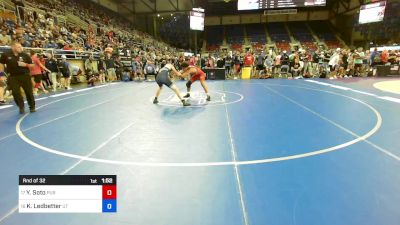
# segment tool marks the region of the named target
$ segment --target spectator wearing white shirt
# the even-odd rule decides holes
[[[329,61],[328,64],[330,69],[331,75],[330,79],[336,79],[337,77],[336,75],[339,68],[340,52],[340,48],[338,48],[335,53],[331,56]]]

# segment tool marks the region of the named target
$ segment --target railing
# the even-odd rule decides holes
[[[49,48],[36,48],[24,47],[24,52],[30,52],[28,51],[33,50],[36,52],[43,54],[47,53],[51,53],[56,59],[61,59],[61,56],[65,54],[66,58],[70,60],[75,59],[75,60],[86,59],[90,56],[94,56],[94,59],[99,59],[102,54],[101,52],[87,51],[68,50]],[[128,54],[123,53],[126,51],[120,51],[119,55],[121,59],[121,60],[126,62],[131,60],[131,55],[130,50]],[[10,46],[0,46],[0,54],[1,54],[11,49]]]
[[[69,59],[80,59],[87,58],[90,56],[94,56],[95,58],[99,58],[100,56],[100,52],[82,51],[72,50],[68,50],[49,48],[34,48],[24,47],[24,51],[27,52],[31,50],[33,50],[39,53],[51,53],[55,58],[60,59],[62,55],[64,55]],[[0,46],[0,53],[3,53],[11,49],[10,46]]]
[[[14,3],[10,0],[2,0],[3,5],[6,7],[6,6],[11,7],[8,9],[12,10],[16,10],[15,9]]]
[[[13,12],[15,11],[15,7],[13,3],[5,1],[1,0],[3,1],[0,1],[0,6],[3,11],[13,11]]]

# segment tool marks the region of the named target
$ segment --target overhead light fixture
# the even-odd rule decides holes
[[[173,16],[173,13],[171,13],[171,16]]]
[[[157,14],[157,17],[160,17],[160,14]]]

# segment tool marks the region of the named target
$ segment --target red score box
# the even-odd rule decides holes
[[[102,199],[116,199],[117,197],[117,192],[116,185],[102,185]]]

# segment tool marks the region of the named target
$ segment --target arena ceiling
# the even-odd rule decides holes
[[[219,14],[220,15],[228,14],[237,13],[236,6],[237,8],[237,0],[111,0],[118,4],[119,8],[124,10],[118,10],[124,15],[128,15],[155,14],[167,14],[175,12],[186,12],[190,11],[194,7],[201,7],[206,9],[206,14],[211,15]],[[331,10],[334,14],[339,15],[353,10],[358,8],[365,0],[327,0],[327,6],[325,9]]]
[[[173,12],[190,11],[193,7],[197,7],[197,0],[112,0],[120,6],[126,9],[133,14],[147,14],[168,13]]]

